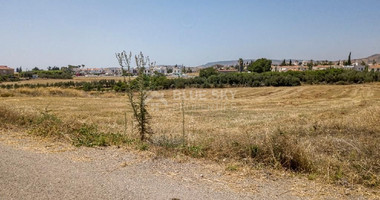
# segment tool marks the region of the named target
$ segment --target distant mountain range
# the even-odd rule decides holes
[[[215,65],[222,65],[227,66],[236,65],[238,64],[238,60],[231,60],[227,61],[222,61],[210,62],[203,65],[197,67],[202,67],[204,68],[209,67]],[[283,60],[280,60],[272,59],[272,64],[280,65]],[[244,63],[254,61],[257,59],[243,59]],[[291,59],[292,61],[298,60],[299,61],[303,61],[299,59]],[[286,58],[286,62],[289,62],[290,59],[287,59]]]
[[[167,67],[171,68],[176,66],[180,68],[182,68],[184,65],[181,64],[181,65],[176,64],[178,65],[171,65],[159,64],[161,65],[157,65],[157,67]]]
[[[227,61],[221,61],[209,62],[203,65],[197,67],[204,67],[202,68],[208,67],[219,64],[220,65],[228,66],[232,65],[236,65],[238,64],[238,60],[231,60]],[[371,64],[375,59],[376,63],[380,64],[380,54],[374,54],[374,55],[364,58],[356,59],[352,59],[353,62],[358,62],[360,63],[362,61],[366,62],[367,64]],[[283,60],[278,60],[272,59],[272,64],[280,65]],[[254,61],[257,59],[244,59],[244,62],[249,62]],[[307,59],[291,59],[293,61],[298,60],[298,61],[309,60]],[[286,62],[289,62],[290,59],[287,59],[286,58]]]
[[[209,67],[215,65],[222,65],[227,66],[234,65],[238,64],[238,60],[230,60],[228,61],[223,61],[209,62],[203,65],[199,66],[200,67]],[[249,62],[254,61],[254,59],[244,59],[244,62]]]
[[[354,62],[358,62],[359,63],[363,61],[368,64],[372,64],[374,60],[377,64],[380,64],[380,54],[375,54],[366,58],[357,59],[353,59]]]

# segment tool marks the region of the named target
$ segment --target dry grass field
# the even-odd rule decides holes
[[[71,81],[78,82],[88,82],[102,80],[114,80],[118,81],[119,80],[123,80],[123,77],[119,76],[97,76],[85,77],[81,76],[79,77],[75,77],[72,79],[35,79],[25,80],[13,82],[5,82],[0,84],[12,84],[10,85],[17,84],[44,84],[48,83],[50,84],[60,82],[67,82]]]
[[[231,163],[228,169],[232,171],[248,166],[259,168],[267,167],[304,173],[310,179],[318,179],[348,186],[358,184],[378,188],[380,183],[380,84],[371,84],[338,86],[328,85],[291,87],[234,88],[169,90],[152,92],[148,102],[153,132],[152,142],[141,149],[148,148],[160,155],[173,156],[179,153],[219,161],[223,161]],[[90,93],[69,89],[50,88],[40,89],[26,89],[20,88],[15,90],[0,90],[0,107],[20,113],[38,114],[48,112],[62,121],[83,123],[96,125],[99,131],[106,133],[120,133],[132,138],[138,138],[137,131],[133,129],[132,114],[126,97],[121,94],[109,93]],[[186,149],[182,144],[185,139]],[[16,130],[16,126],[8,125]]]

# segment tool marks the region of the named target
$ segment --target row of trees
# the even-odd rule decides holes
[[[118,92],[127,91],[127,83],[130,87],[135,88],[142,82],[144,83],[144,87],[151,90],[185,88],[189,87],[198,88],[225,87],[249,87],[272,86],[297,86],[302,83],[309,84],[347,84],[373,82],[380,81],[380,72],[361,72],[352,70],[334,69],[326,69],[328,70],[310,71],[306,71],[302,72],[298,71],[280,72],[248,73],[230,73],[226,74],[214,73],[207,76],[188,78],[182,78],[168,79],[165,75],[159,74],[152,76],[142,75],[133,80],[129,81],[102,80],[89,82],[73,82],[75,81],[40,84],[25,84],[1,85],[1,87],[15,88],[22,87],[52,87],[75,88],[87,91],[96,90],[98,91],[111,90]]]
[[[21,66],[18,68],[16,68],[16,72],[21,73],[23,71]]]
[[[311,66],[322,65],[334,65],[334,62],[326,60],[322,61],[316,61],[310,60],[310,62],[308,62],[308,66],[313,67]],[[288,63],[285,58],[281,63],[280,66],[288,66],[297,65],[301,63],[292,63],[294,62],[290,59]],[[353,64],[351,58],[351,52],[350,52],[347,60],[343,61],[343,65],[344,65],[348,66]],[[240,58],[238,62],[238,63],[240,67],[243,65],[243,59]],[[368,64],[363,61],[361,61],[361,65],[365,66],[368,65]],[[377,63],[376,60],[374,60],[370,63],[373,64],[373,65]],[[262,58],[268,62],[269,60]],[[238,70],[241,72],[244,70]],[[341,63],[339,60],[338,63]],[[250,71],[253,71],[251,70],[247,69]],[[251,61],[250,66],[252,63]],[[261,60],[260,58],[259,60]],[[239,68],[241,69],[243,68]],[[256,70],[255,72],[257,72]]]
[[[287,64],[285,58],[280,65],[281,66],[292,66],[293,65],[292,60],[289,60],[289,64],[288,62]]]
[[[264,58],[258,59],[249,63],[244,63],[244,60],[241,58],[239,58],[238,63],[235,67],[238,71],[239,72],[244,72],[246,67],[246,69],[247,71],[259,73],[270,71],[271,71],[271,69],[272,61],[268,59]],[[210,75],[211,74],[215,74],[217,70],[213,70],[209,68],[207,68],[205,69],[200,70],[200,76],[202,77],[206,77]]]
[[[50,70],[60,70],[60,68],[55,66],[53,67],[50,66],[47,68],[50,72]],[[15,71],[19,73],[23,72],[23,70],[21,66],[15,69]],[[37,67],[35,67],[31,70],[34,71],[38,71],[43,70]]]
[[[72,74],[70,71],[56,70],[44,71],[46,70],[36,70],[32,71],[21,72],[19,77],[28,78],[33,78],[34,75],[38,75],[39,78],[56,79],[72,79]]]

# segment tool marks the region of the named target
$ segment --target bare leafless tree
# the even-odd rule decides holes
[[[130,67],[132,55],[131,51],[129,54],[129,55],[125,52],[127,51],[122,51],[121,53],[117,53],[115,54],[120,66],[121,66],[122,75],[124,78],[124,82],[126,82],[125,77],[126,74],[128,75],[130,81]],[[127,68],[127,73],[126,73],[125,72],[125,68]]]
[[[136,65],[138,73],[137,82],[136,88],[130,80],[127,82],[125,81],[127,89],[126,90],[129,102],[131,106],[135,120],[137,121],[140,138],[141,141],[149,140],[149,136],[153,133],[149,123],[150,117],[145,102],[147,98],[148,94],[147,87],[145,83],[145,68],[148,63],[149,66],[154,65],[150,63],[149,57],[144,57],[142,52],[135,56]],[[116,57],[118,60],[123,72],[124,72],[124,67],[128,68],[128,73],[130,70],[130,63],[132,55],[131,52],[128,56],[124,51],[120,53],[116,53]],[[135,98],[135,92],[137,95]]]

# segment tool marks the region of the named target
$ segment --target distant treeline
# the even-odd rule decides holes
[[[160,74],[153,76],[144,76],[145,83],[151,90],[171,89],[194,88],[212,88],[235,87],[239,87],[284,86],[298,86],[302,83],[309,84],[356,84],[380,81],[380,72],[361,72],[352,70],[334,69],[327,69],[329,70],[313,71],[300,71],[278,72],[252,73],[238,73],[216,74],[205,77],[183,78],[168,79],[166,76]],[[15,84],[1,85],[2,88],[14,88],[27,87],[31,88],[44,87],[50,87],[73,88],[80,89],[86,91],[111,91],[122,92],[126,90],[126,86],[123,81],[107,80],[98,80],[100,81],[82,82],[76,82],[72,81],[41,84]],[[137,85],[137,79],[132,80],[132,85]]]
[[[38,75],[38,78],[57,79],[72,79],[72,75],[70,71],[54,70],[47,70],[49,71],[41,70],[34,70],[32,71],[22,72],[20,73],[20,77],[27,78],[33,78],[33,75]]]
[[[37,75],[38,78],[49,79],[73,79],[73,78],[72,74],[68,71],[56,70],[51,70],[47,71],[41,70],[35,70],[33,71],[19,72],[19,76],[11,75],[0,75],[0,83],[3,82],[11,82],[20,81],[20,77],[28,79],[35,78],[34,76]]]
[[[14,76],[15,75],[2,75],[4,76],[0,76],[0,83],[3,82],[10,82],[17,81],[21,80],[19,78]]]

